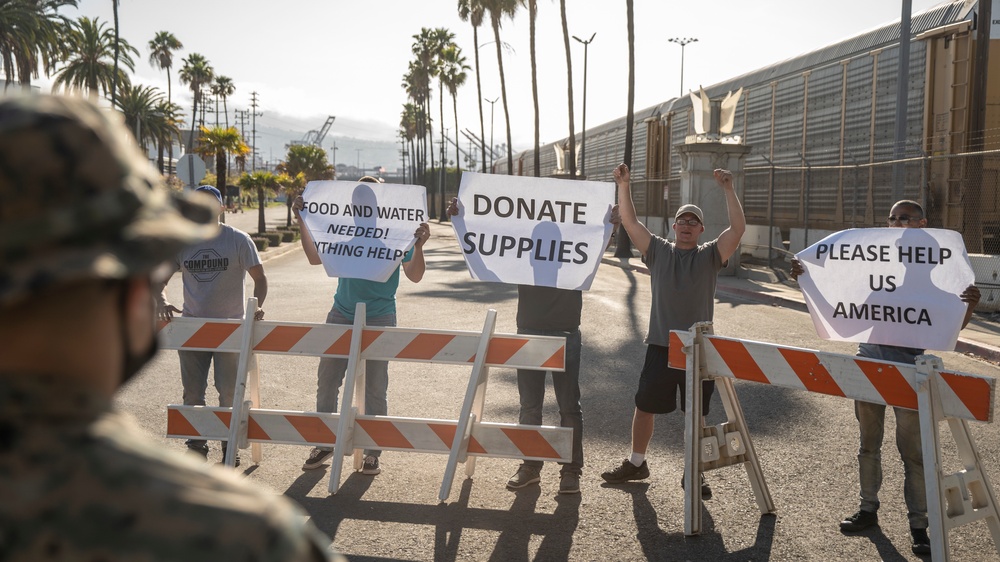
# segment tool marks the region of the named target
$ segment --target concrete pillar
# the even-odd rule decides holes
[[[746,145],[711,142],[698,142],[689,144],[679,145],[677,149],[680,156],[680,204],[695,204],[701,208],[705,216],[704,229],[698,243],[706,243],[718,237],[729,225],[726,201],[722,190],[715,181],[713,173],[715,169],[727,169],[733,172],[736,192],[742,204],[744,192],[744,165],[746,156],[750,153],[751,147]],[[739,249],[729,260],[728,265],[722,270],[721,275],[735,275],[739,266],[740,254]]]

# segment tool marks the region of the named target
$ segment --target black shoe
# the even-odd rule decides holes
[[[646,461],[637,467],[631,463],[629,459],[624,459],[621,465],[613,469],[603,472],[601,475],[604,480],[609,483],[623,483],[627,481],[637,480],[641,480],[649,477],[650,475]]]
[[[912,528],[910,529],[912,540],[911,550],[915,554],[926,555],[931,553],[931,549],[929,537],[926,528]]]
[[[324,462],[334,454],[334,449],[323,449],[316,447],[311,451],[309,456],[303,465],[303,470],[309,470],[316,469],[323,466]]]
[[[704,474],[700,475],[701,487],[701,500],[710,500],[712,497],[712,491],[710,487],[705,480],[703,475]],[[682,475],[681,486],[683,489],[685,485],[685,480]]]
[[[188,445],[188,452],[199,456],[206,460],[208,456],[209,451],[209,447],[205,443],[198,445]]]
[[[844,532],[858,532],[874,526],[878,526],[878,518],[877,513],[863,510],[859,510],[858,512],[840,522],[840,529]]]

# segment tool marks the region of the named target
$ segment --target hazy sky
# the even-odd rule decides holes
[[[410,59],[413,37],[424,27],[446,27],[454,33],[470,67],[475,67],[472,26],[457,17],[457,0],[170,0],[119,0],[121,35],[140,50],[134,82],[166,88],[166,74],[149,66],[147,44],[157,31],[172,31],[184,45],[172,72],[175,102],[190,108],[190,93],[176,80],[182,58],[195,51],[207,57],[217,73],[232,77],[237,89],[228,106],[247,109],[251,91],[258,92],[261,125],[298,131],[319,128],[328,114],[338,116],[330,134],[394,141],[405,94],[400,85]],[[900,18],[900,0],[717,0],[710,2],[635,0],[636,111],[679,95],[681,47],[666,40],[672,37],[696,37],[698,41],[685,47],[684,89],[707,86],[812,50]],[[566,0],[569,33],[585,39],[596,33],[588,55],[587,124],[593,127],[626,114],[628,72],[625,0]],[[558,0],[538,0],[537,43],[541,138],[543,143],[568,136],[566,64]],[[504,20],[501,32],[514,149],[530,148],[533,132],[528,16],[526,7],[514,20]],[[487,22],[479,31],[483,97],[491,99],[501,96],[493,33]],[[466,85],[459,90],[459,127],[479,132],[475,71],[470,69]],[[577,132],[581,128],[584,58],[584,47],[571,39]],[[112,21],[111,0],[81,0],[79,9],[67,13]],[[495,103],[494,142],[504,142],[502,100]],[[445,92],[445,128],[454,131],[451,97]],[[912,0],[914,14],[940,3],[936,0]],[[485,102],[485,135],[490,136],[490,104]],[[436,89],[433,98],[435,124],[439,108]]]

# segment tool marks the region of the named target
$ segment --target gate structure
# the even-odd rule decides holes
[[[968,426],[968,420],[992,423],[995,387],[995,379],[978,375],[945,370],[940,358],[930,355],[919,356],[915,365],[880,361],[859,357],[715,336],[708,322],[694,325],[691,331],[671,331],[669,366],[686,370],[685,482],[699,482],[701,472],[741,463],[745,466],[761,513],[774,513],[773,505],[733,383],[737,379],[916,410],[919,414],[932,553],[933,560],[948,560],[948,530],[985,518],[996,547],[1000,553],[1000,518],[995,497]],[[711,377],[715,380],[729,420],[717,426],[702,427],[701,380]],[[702,509],[699,486],[687,486],[684,493],[684,535],[696,535],[701,533]],[[942,473],[939,423],[946,420],[964,468],[954,474]]]
[[[355,470],[361,470],[363,448],[449,454],[439,496],[441,502],[447,501],[458,463],[465,463],[467,476],[473,476],[477,456],[567,462],[571,460],[572,428],[482,422],[490,366],[555,371],[565,370],[565,338],[495,333],[496,311],[489,310],[482,332],[453,331],[392,327],[365,327],[365,304],[358,304],[353,325],[317,324],[254,320],[256,298],[249,298],[244,320],[175,318],[161,327],[160,340],[162,348],[240,353],[233,408],[168,405],[167,437],[221,440],[236,443],[242,450],[253,444],[251,459],[258,464],[262,458],[258,442],[335,447],[328,491],[335,494],[339,487],[344,456],[353,449]],[[472,366],[458,420],[448,420],[364,415],[365,363],[366,359]],[[259,383],[255,354],[268,354],[347,358],[348,364],[338,413],[259,409]],[[236,447],[227,447],[226,466],[233,466]]]

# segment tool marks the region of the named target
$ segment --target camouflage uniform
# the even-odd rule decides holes
[[[234,474],[216,467],[207,467],[161,448],[111,408],[110,395],[63,371],[48,375],[0,372],[0,561],[68,560],[115,561],[325,560],[333,557],[328,541],[290,500],[241,480]],[[130,142],[122,123],[85,100],[37,95],[0,100],[0,326],[17,330],[16,304],[34,302],[41,291],[60,291],[72,281],[100,279],[139,279],[187,244],[212,236],[217,229],[212,205],[170,196],[156,172]],[[0,356],[16,357],[19,350],[1,347]]]

